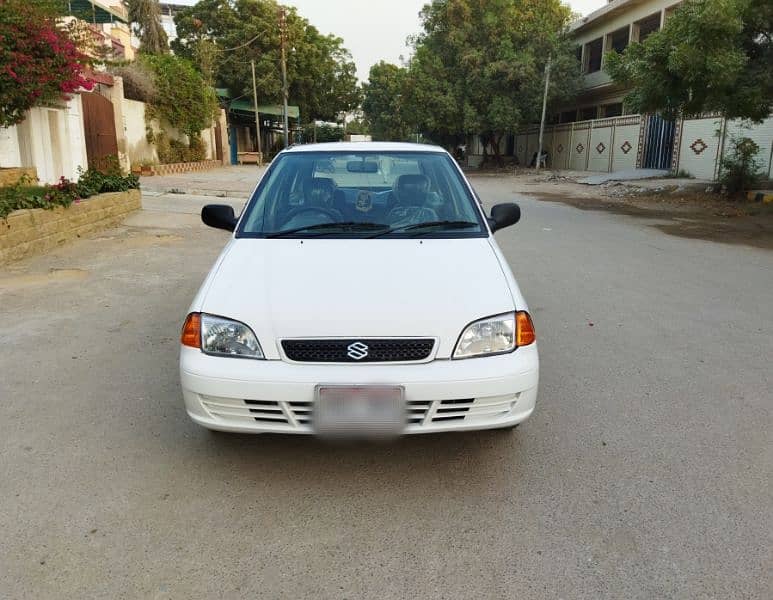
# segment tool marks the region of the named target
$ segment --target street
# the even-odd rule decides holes
[[[191,423],[183,408],[177,372],[179,329],[195,292],[226,241],[228,233],[204,227],[198,216],[202,204],[228,201],[240,207],[257,177],[255,168],[231,169],[242,184],[227,190],[204,177],[182,193],[164,193],[166,182],[143,179],[145,209],[131,216],[123,226],[0,269],[0,449],[0,598],[770,598],[773,588],[773,308],[773,252],[764,249],[668,235],[652,219],[585,210],[516,194],[508,177],[472,178],[486,206],[515,199],[524,211],[521,223],[496,235],[534,315],[541,356],[541,383],[536,414],[516,430],[416,436],[389,443],[329,445],[312,438],[213,434]]]

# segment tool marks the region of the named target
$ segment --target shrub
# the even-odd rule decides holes
[[[158,154],[160,163],[165,164],[187,162],[196,162],[204,160],[206,155],[203,141],[200,136],[191,136],[189,145],[178,139],[172,139],[162,133],[154,135],[154,141]]]
[[[79,170],[79,180],[77,184],[77,190],[79,197],[86,198],[100,193],[115,192],[121,192],[139,188],[139,180],[137,176],[133,174],[123,176],[120,172],[106,173],[92,169],[85,171]]]
[[[760,179],[760,164],[757,158],[759,147],[754,141],[747,137],[732,138],[729,152],[721,161],[720,181],[729,194],[738,194],[753,187]]]
[[[42,186],[33,185],[33,181],[27,176],[23,177],[13,186],[0,188],[0,218],[4,218],[14,210],[39,208],[52,209],[58,206],[66,207],[80,200],[100,193],[124,191],[139,188],[139,179],[134,175],[122,176],[115,158],[106,170],[89,169],[85,171],[79,168],[79,182],[73,182],[62,176],[57,184]]]
[[[202,130],[210,126],[219,109],[215,90],[205,82],[201,75],[189,61],[181,57],[169,54],[159,55],[142,54],[139,59],[152,76],[155,93],[151,103],[151,116],[167,122],[174,127],[193,138]]]
[[[23,177],[14,185],[0,189],[0,218],[4,218],[14,210],[38,208],[52,209],[57,206],[69,206],[79,198],[76,184],[62,176],[57,184],[42,186],[31,185],[31,178]]]
[[[193,162],[205,160],[206,154],[204,143],[200,135],[195,135],[190,137],[190,141],[188,149],[188,160],[185,162]]]

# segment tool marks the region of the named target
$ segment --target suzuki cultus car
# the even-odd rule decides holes
[[[533,324],[525,301],[492,232],[518,222],[521,209],[514,203],[496,205],[487,216],[462,171],[446,151],[434,146],[391,143],[340,143],[297,146],[281,152],[273,161],[238,218],[230,206],[209,204],[201,212],[205,224],[234,232],[194,298],[182,330],[180,368],[185,407],[191,419],[209,429],[234,432],[352,435],[407,434],[514,427],[534,412],[538,388],[538,354]]]

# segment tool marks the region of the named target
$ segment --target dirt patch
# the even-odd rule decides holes
[[[629,185],[614,183],[602,185],[581,185],[570,177],[554,174],[537,176],[532,174],[512,177],[516,192],[545,201],[564,203],[583,210],[601,210],[629,216],[658,220],[650,226],[670,235],[733,244],[740,244],[773,250],[773,204],[752,203],[744,201],[735,201],[709,191],[705,183],[675,182],[668,180],[633,182]]]

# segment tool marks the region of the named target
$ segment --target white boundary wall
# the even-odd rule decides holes
[[[640,115],[626,116],[562,124],[546,127],[543,137],[543,149],[548,152],[548,167],[556,169],[583,170],[602,172],[608,172],[636,167],[640,151],[641,127],[642,119]],[[515,136],[515,154],[521,166],[528,166],[537,150],[539,133],[539,127],[533,127]]]
[[[762,174],[770,180],[772,173],[771,154],[773,150],[773,116],[758,124],[752,124],[739,120],[726,120],[717,116],[698,119],[684,120],[680,123],[680,129],[675,142],[675,159],[673,171],[683,171],[698,179],[716,179],[719,175],[722,157],[729,153],[734,138],[747,137],[753,140],[760,148],[757,158]]]
[[[641,165],[646,117],[638,114],[618,117],[546,126],[543,138],[543,149],[548,152],[548,168],[600,172],[612,172],[635,168]],[[671,169],[674,173],[683,171],[698,179],[714,180],[718,178],[722,157],[728,154],[734,137],[750,137],[760,148],[757,158],[763,177],[773,178],[773,116],[756,125],[739,120],[726,120],[718,116],[708,116],[704,118],[677,121]],[[537,150],[539,131],[537,125],[515,135],[514,154],[520,166],[529,166]],[[470,164],[475,164],[475,158],[471,152]]]
[[[0,167],[36,167],[40,183],[56,183],[62,175],[71,180],[77,180],[79,166],[86,170],[87,160],[81,98],[77,93],[61,108],[37,107],[28,111],[26,119],[22,123],[10,128],[0,129]]]

